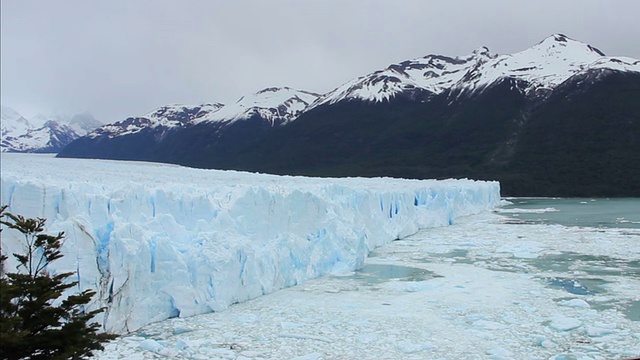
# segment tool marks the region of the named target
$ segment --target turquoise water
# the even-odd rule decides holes
[[[609,199],[601,198],[595,199],[573,198],[509,198],[510,205],[503,206],[499,212],[527,223],[548,224],[558,224],[566,226],[598,227],[611,228],[631,228],[640,229],[640,198],[623,198]],[[517,209],[525,210],[531,212],[521,212]]]
[[[407,281],[422,281],[440,276],[430,271],[418,268],[385,264],[365,264],[362,268],[356,271],[354,275],[342,278],[361,281],[368,285],[372,285],[390,280]]]

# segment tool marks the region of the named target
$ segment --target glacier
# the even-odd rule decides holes
[[[384,178],[309,178],[187,168],[168,164],[100,160],[55,158],[49,155],[3,153],[1,160],[1,204],[8,204],[10,213],[47,218],[47,233],[65,232],[64,257],[49,265],[49,273],[76,271],[77,290],[94,289],[98,292],[90,308],[108,308],[97,319],[106,331],[118,333],[132,332],[147,324],[173,317],[184,317],[223,310],[232,305],[327,274],[352,271],[360,267],[371,250],[390,241],[406,237],[424,228],[451,225],[460,217],[490,210],[500,204],[500,187],[498,182],[467,180],[415,180]],[[5,229],[2,233],[3,253],[20,252],[20,236]],[[16,264],[9,262],[9,271]]]

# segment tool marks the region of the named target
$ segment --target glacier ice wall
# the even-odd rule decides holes
[[[123,333],[133,331],[146,324],[176,316],[182,317],[224,309],[234,303],[240,302],[335,271],[351,271],[357,269],[371,250],[387,242],[413,234],[422,228],[449,225],[458,217],[490,209],[499,204],[499,183],[468,180],[403,180],[386,178],[366,179],[359,178],[329,179],[277,176],[236,172],[193,169],[163,164],[53,158],[49,156],[26,154],[2,154],[1,203],[8,204],[10,213],[47,218],[47,232],[65,231],[64,257],[51,265],[50,271],[77,271],[78,290],[93,288],[99,293],[91,307],[105,306],[108,310],[98,319],[108,331]],[[19,237],[3,230],[3,251],[10,253],[19,249]]]

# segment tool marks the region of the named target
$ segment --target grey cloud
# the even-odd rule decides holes
[[[100,120],[110,122],[146,112],[166,103],[233,102],[243,95],[270,86],[288,86],[318,92],[326,92],[346,81],[396,62],[429,54],[464,55],[481,46],[487,46],[495,53],[511,53],[525,49],[551,34],[560,32],[601,49],[607,54],[640,58],[640,31],[635,14],[640,13],[640,2],[629,0],[536,1],[530,2],[499,0],[472,1],[378,0],[241,1],[107,0],[82,1],[2,0],[1,5],[1,101],[25,113],[54,111],[77,112],[89,110]]]

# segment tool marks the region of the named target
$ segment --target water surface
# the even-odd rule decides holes
[[[510,198],[506,199],[513,204],[503,206],[498,212],[520,220],[525,223],[548,224],[558,224],[566,226],[596,227],[605,228],[631,228],[640,229],[640,198],[616,198],[612,199],[604,198],[591,199],[587,198]]]

